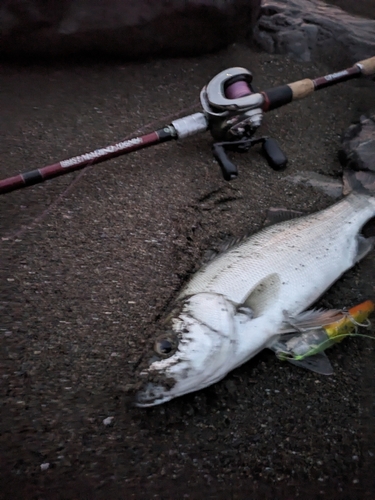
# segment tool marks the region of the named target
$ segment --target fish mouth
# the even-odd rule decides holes
[[[169,390],[161,386],[151,382],[148,382],[143,389],[139,390],[136,394],[134,404],[138,407],[149,407],[158,405],[170,401],[174,397]]]
[[[141,373],[141,379],[138,383],[136,389],[133,393],[133,404],[138,407],[149,407],[158,405],[167,402],[176,397],[175,388],[177,381],[175,378],[167,374],[163,371],[151,371],[147,369]]]

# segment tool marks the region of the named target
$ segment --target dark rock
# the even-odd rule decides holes
[[[375,171],[375,115],[373,115],[368,118],[362,116],[359,123],[350,126],[343,136],[342,141],[342,148],[339,153],[341,162],[347,167],[358,170],[368,170]]]
[[[175,0],[152,2],[145,0],[136,1],[124,0],[7,0],[0,7],[0,53],[9,56],[40,56],[79,55],[84,53],[117,55],[128,58],[136,58],[157,54],[172,56],[205,53],[218,49],[249,35],[259,13],[261,0],[193,0],[185,1]]]
[[[254,30],[254,38],[256,42],[263,50],[273,53],[287,54],[301,61],[308,61],[316,57],[335,57],[340,52],[340,63],[344,65],[343,57],[352,62],[373,56],[375,52],[375,20],[367,19],[353,16],[334,6],[330,6],[319,0],[265,0],[262,5],[261,15]]]

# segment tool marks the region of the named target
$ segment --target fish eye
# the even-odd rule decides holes
[[[154,345],[154,349],[156,353],[163,356],[167,356],[174,352],[176,350],[177,344],[176,340],[170,337],[161,337],[157,338]]]

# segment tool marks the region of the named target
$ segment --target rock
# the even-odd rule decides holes
[[[104,419],[103,418],[103,423],[106,427],[107,426],[111,425],[114,419],[114,418],[115,417],[111,416],[109,417],[108,417]]]
[[[250,34],[259,13],[261,0],[163,0],[152,2],[145,0],[134,1],[126,0],[39,0],[9,0],[1,3],[0,10],[0,53],[9,56],[59,56],[89,54],[117,55],[132,59],[156,54],[172,56],[206,53],[223,47]]]
[[[342,147],[339,153],[339,157],[342,164],[346,167],[358,170],[370,170],[375,172],[375,115],[368,117],[362,116],[359,123],[351,125],[344,134],[342,140]]]
[[[292,176],[288,176],[284,178],[285,181],[301,185],[307,185],[319,190],[324,193],[333,198],[341,198],[343,189],[341,179],[335,179],[331,177],[326,176],[313,171],[302,171],[297,174]]]
[[[334,6],[330,6],[319,0],[265,0],[262,4],[261,15],[254,30],[254,40],[262,49],[271,53],[287,54],[300,61],[310,61],[316,57],[331,58],[340,57],[341,65],[347,62],[352,63],[375,55],[375,20],[367,19],[353,16]]]
[[[356,179],[366,188],[373,190],[373,185],[370,189],[370,185],[374,182],[373,177],[369,177],[368,171],[375,171],[375,115],[371,115],[368,119],[365,115],[361,117],[359,123],[352,124],[343,135],[342,140],[342,145],[339,151],[339,159],[344,168],[360,171],[356,175]],[[312,171],[304,171],[292,176],[285,177],[284,180],[295,184],[308,185],[334,198],[338,198],[351,192],[352,188],[345,175],[343,181],[325,176]],[[367,228],[366,237],[375,236],[375,227],[373,223]]]

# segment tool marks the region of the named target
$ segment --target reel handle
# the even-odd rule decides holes
[[[224,143],[215,143],[212,147],[212,151],[215,158],[219,164],[224,178],[226,181],[230,181],[238,177],[238,170],[235,164],[229,160],[224,147]]]
[[[271,168],[276,171],[281,171],[285,169],[288,161],[286,156],[280,147],[275,139],[271,138],[266,138],[262,145],[262,151],[267,160],[268,163]]]
[[[230,161],[226,153],[226,150],[230,150],[242,153],[247,152],[250,148],[256,144],[262,144],[262,152],[271,168],[276,171],[281,171],[285,169],[288,161],[286,156],[278,144],[273,138],[267,137],[261,137],[259,138],[244,138],[238,141],[231,141],[216,143],[212,146],[213,155],[218,162],[222,171],[223,176],[226,181],[230,181],[234,179],[238,176],[238,171],[236,165]]]

